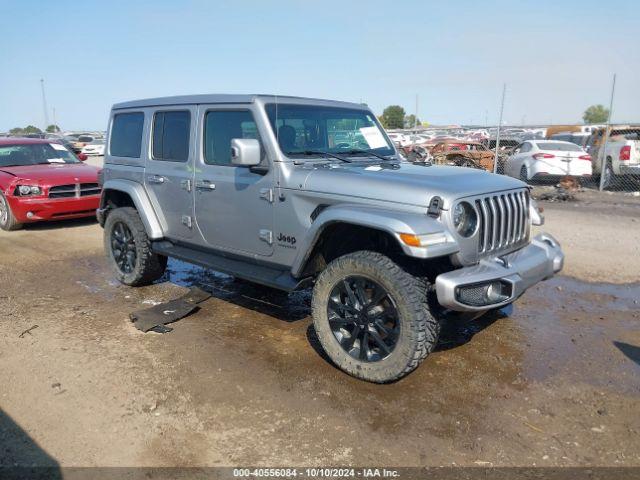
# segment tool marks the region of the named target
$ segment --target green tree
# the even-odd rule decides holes
[[[23,133],[26,134],[31,134],[42,133],[42,131],[38,128],[32,125],[29,125],[23,129]]]
[[[20,127],[17,127],[10,129],[9,133],[12,135],[19,135],[23,134],[23,129]]]
[[[609,114],[609,110],[602,105],[599,104],[590,106],[586,109],[583,115],[583,121],[587,124],[593,124],[604,123],[607,121]]]
[[[54,124],[50,124],[52,125],[47,126],[46,131],[48,133],[58,133],[61,131],[60,127]]]
[[[414,126],[421,125],[420,119],[418,118],[416,122],[416,118],[414,114],[410,114],[405,117],[404,123],[404,127],[407,128],[413,128]]]
[[[384,109],[382,116],[382,122],[384,127],[390,129],[394,129],[403,128],[404,126],[405,110],[401,106],[395,105],[391,105]]]

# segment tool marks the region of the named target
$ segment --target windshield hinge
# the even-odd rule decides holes
[[[259,192],[260,198],[265,200],[269,202],[269,203],[273,203],[274,199],[274,196],[273,189],[269,188],[261,188]]]

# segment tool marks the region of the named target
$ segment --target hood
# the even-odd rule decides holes
[[[0,171],[16,177],[23,181],[28,181],[40,185],[54,185],[74,183],[97,183],[97,176],[99,168],[90,165],[82,164],[45,164],[41,165],[0,167]]]
[[[341,164],[333,163],[314,168],[306,178],[303,189],[313,191],[341,195],[352,196],[412,205],[427,206],[431,198],[437,195],[444,199],[444,208],[449,208],[450,202],[459,198],[527,187],[525,183],[513,178],[476,169],[460,167],[415,165],[407,162],[399,162],[396,168],[392,168],[387,164],[376,164],[360,162],[351,164]]]

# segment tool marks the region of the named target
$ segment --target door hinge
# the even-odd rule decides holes
[[[186,179],[181,181],[181,188],[187,191],[187,192],[191,192],[192,188],[192,183],[190,179]]]
[[[182,215],[182,224],[191,229],[192,227],[192,217],[187,215]]]
[[[270,245],[273,243],[273,236],[272,231],[264,229],[259,230],[259,236],[260,240],[264,241]]]
[[[270,188],[261,188],[259,192],[260,198],[265,200],[269,202],[269,203],[273,203],[274,199],[274,194],[272,189]]]

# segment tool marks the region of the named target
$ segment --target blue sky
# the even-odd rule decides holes
[[[275,93],[367,102],[378,115],[388,104],[400,104],[413,113],[416,93],[419,97],[419,118],[436,123],[496,123],[502,82],[508,83],[504,118],[510,124],[576,122],[589,104],[608,103],[612,73],[619,75],[613,120],[640,122],[640,10],[635,2],[622,0],[610,5],[601,1],[541,1],[521,2],[329,0],[238,1],[59,1],[0,0],[0,131],[29,124],[43,125],[39,78],[45,78],[50,117],[55,106],[58,123],[65,129],[105,129],[110,104],[129,99],[193,93]]]

